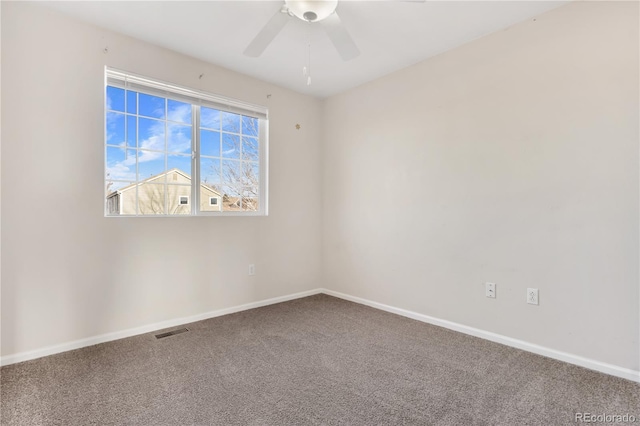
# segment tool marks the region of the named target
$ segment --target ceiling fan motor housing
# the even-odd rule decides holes
[[[323,20],[332,14],[335,10],[339,0],[285,0],[286,5],[291,13],[300,19],[309,22],[315,22]]]
[[[336,11],[338,0],[284,0],[280,10],[276,12],[256,36],[245,50],[244,54],[251,57],[259,57],[293,16],[306,22],[313,23],[325,20],[321,25],[342,59],[348,61],[358,56],[360,52],[341,20]]]

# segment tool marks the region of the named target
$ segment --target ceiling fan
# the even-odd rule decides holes
[[[318,23],[323,27],[332,43],[343,60],[347,61],[356,57],[361,53],[335,11],[339,0],[285,0],[280,10],[273,16],[245,49],[244,54],[251,57],[259,57],[287,23],[292,16],[310,23]]]

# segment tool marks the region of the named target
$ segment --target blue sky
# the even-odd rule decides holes
[[[106,169],[108,179],[126,181],[114,185],[114,189],[158,174],[176,167],[191,176],[192,118],[191,104],[108,86],[107,91],[107,148]],[[240,171],[242,167],[252,167],[257,173],[258,149],[258,119],[208,108],[202,106],[200,110],[201,167],[202,181],[225,186],[231,182],[223,182],[229,170]],[[137,162],[139,175],[135,175]]]

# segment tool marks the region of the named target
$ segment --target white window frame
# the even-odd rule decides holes
[[[167,83],[105,66],[104,99],[105,110],[103,114],[105,134],[104,147],[104,167],[103,180],[107,182],[106,174],[107,132],[106,108],[107,86],[111,86],[142,93],[188,103],[192,105],[192,150],[191,197],[194,201],[191,205],[191,214],[160,214],[148,215],[140,214],[136,207],[136,214],[126,215],[108,215],[106,198],[107,192],[105,184],[104,205],[105,217],[169,217],[216,216],[268,216],[268,130],[269,126],[268,111],[266,107]],[[220,211],[201,211],[200,176],[200,107],[206,107],[259,119],[258,145],[259,185],[259,202],[257,211],[224,211],[224,206],[219,202],[215,205],[220,207]]]

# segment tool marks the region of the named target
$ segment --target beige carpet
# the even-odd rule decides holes
[[[640,386],[634,383],[324,295],[319,295],[190,324],[188,332],[158,340],[151,333],[1,368],[1,425],[456,425],[573,425],[575,412],[640,415]]]

